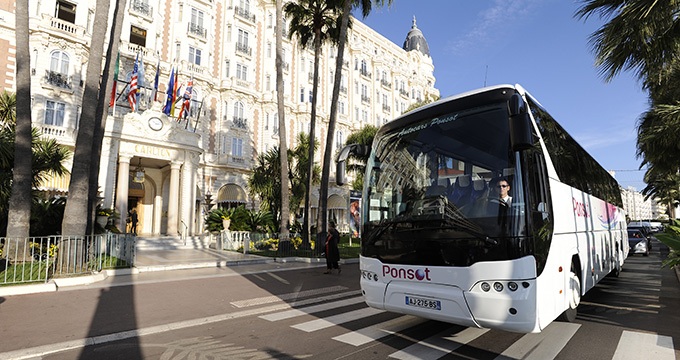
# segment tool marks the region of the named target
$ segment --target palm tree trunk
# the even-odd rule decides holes
[[[92,148],[94,132],[94,121],[97,109],[104,42],[106,34],[109,11],[110,0],[97,0],[96,5],[92,38],[90,44],[86,77],[82,105],[82,111],[74,154],[69,190],[62,223],[62,234],[80,236],[76,238],[64,238],[59,246],[58,261],[61,265],[69,262],[71,267],[80,267],[86,260],[85,251],[81,251],[77,254],[69,254],[67,249],[77,250],[85,248],[83,243],[86,230],[88,215],[88,203],[90,168],[92,163]]]
[[[104,41],[106,34],[110,0],[97,0],[96,5],[93,32],[89,51],[87,71],[83,96],[81,119],[77,136],[67,202],[62,223],[62,235],[84,235],[86,231],[89,187],[89,181],[94,130],[94,119],[96,115],[100,78],[102,67],[102,57]]]
[[[98,181],[100,168],[102,144],[108,112],[108,106],[109,95],[112,90],[112,84],[109,80],[114,74],[115,68],[111,65],[115,59],[118,52],[120,42],[118,40],[121,36],[125,7],[127,0],[115,0],[116,2],[114,13],[114,19],[111,28],[101,86],[103,91],[100,90],[94,122],[94,129],[92,149],[92,161],[90,171],[88,201],[88,217],[86,229],[87,234],[94,234],[94,223],[96,206],[98,201]]]
[[[280,241],[286,241],[289,236],[288,230],[290,205],[289,204],[289,196],[288,159],[287,155],[288,151],[287,145],[284,101],[283,73],[282,69],[283,61],[282,57],[283,53],[282,46],[283,21],[282,0],[276,0],[276,16],[277,20],[276,43],[276,73],[277,101],[279,128],[279,139],[280,143],[279,148],[281,179],[281,203],[280,234]]]
[[[30,86],[31,82],[29,66],[30,62],[29,39],[29,18],[28,1],[16,1],[16,81],[17,90],[16,101],[16,130],[14,150],[14,161],[13,184],[9,204],[7,232],[7,237],[25,238],[29,236],[30,224],[30,214],[32,199],[32,145],[31,122],[31,103]],[[11,260],[17,254],[16,260],[23,260],[24,248],[25,244],[22,239],[16,243],[8,242],[21,248],[17,249],[11,245],[5,250]]]
[[[315,131],[317,95],[318,93],[319,65],[321,46],[321,38],[320,29],[315,30],[314,47],[314,59],[313,82],[313,90],[311,108],[310,130],[309,139],[308,160],[309,158],[306,186],[305,206],[304,213],[303,228],[305,233],[303,239],[305,246],[309,243],[309,235],[311,230],[310,215],[310,200],[313,183],[314,163]]]
[[[330,165],[333,160],[331,157],[337,117],[337,106],[342,78],[342,69],[349,19],[351,8],[351,1],[347,0],[344,2],[338,46],[338,53],[336,58],[336,62],[329,123],[323,160],[323,165],[320,189],[319,202],[321,221],[321,225],[320,232],[326,233],[327,229],[327,204],[329,185],[330,169]]]

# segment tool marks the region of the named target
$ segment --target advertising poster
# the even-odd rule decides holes
[[[361,228],[361,192],[352,190],[350,191],[349,212],[349,221],[348,221],[352,237],[360,237]]]

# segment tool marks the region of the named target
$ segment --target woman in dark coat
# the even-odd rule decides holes
[[[328,234],[325,245],[325,251],[327,263],[327,271],[323,274],[331,274],[332,269],[337,269],[340,275],[341,270],[338,264],[340,259],[338,246],[339,238],[339,232],[335,229],[335,224],[332,220],[329,224]]]

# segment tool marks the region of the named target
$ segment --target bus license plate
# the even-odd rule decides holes
[[[406,296],[405,301],[406,305],[417,307],[425,308],[435,310],[441,310],[441,302],[437,300],[433,300],[420,298],[416,297]]]

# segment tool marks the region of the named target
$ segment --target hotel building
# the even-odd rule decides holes
[[[245,204],[247,208],[255,208],[260,204],[247,190],[247,178],[259,155],[279,144],[276,92],[274,2],[261,0],[127,0],[120,42],[120,68],[116,93],[116,106],[109,109],[103,146],[99,182],[103,206],[117,208],[123,215],[136,208],[139,217],[138,232],[143,235],[194,235],[203,232],[203,219],[208,198],[214,205],[230,207]],[[317,103],[316,138],[321,146],[314,159],[321,165],[326,136],[332,136],[338,149],[349,134],[368,124],[381,125],[398,116],[413,103],[440,95],[435,87],[434,68],[427,43],[414,19],[412,24],[404,24],[406,37],[403,46],[398,46],[356,19],[348,37],[342,69],[342,80],[335,134],[327,134],[337,50],[326,43],[323,47],[319,70],[319,98]],[[74,149],[79,123],[91,119],[81,119],[84,83],[95,10],[95,0],[36,0],[29,3],[32,120],[43,136],[54,138]],[[284,84],[287,142],[290,149],[296,145],[298,132],[308,132],[310,126],[313,62],[313,49],[303,49],[297,42],[284,36]],[[15,39],[14,0],[0,0],[0,62],[0,82],[8,91],[15,91]],[[169,79],[173,72],[177,74],[177,83],[185,85],[194,80],[188,118],[176,121],[182,101],[176,104],[175,117],[163,113]],[[331,184],[328,202],[331,215],[342,225],[347,223],[349,188]],[[127,99],[128,87],[136,59],[140,70],[138,111],[132,112]],[[40,190],[66,196],[69,178],[49,179]],[[157,68],[160,82],[158,94],[153,93]],[[318,204],[318,188],[314,190],[313,207]],[[124,216],[118,227],[125,227]]]

